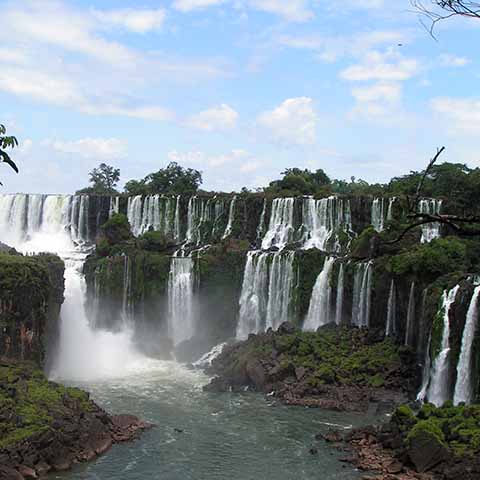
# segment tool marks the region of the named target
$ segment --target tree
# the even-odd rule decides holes
[[[283,177],[282,179],[271,182],[265,191],[277,194],[282,193],[292,195],[313,195],[321,192],[321,190],[330,185],[331,181],[327,174],[321,169],[319,169],[314,172],[307,169],[289,168],[282,172]]]
[[[19,145],[16,137],[12,136],[6,136],[6,128],[4,125],[0,125],[0,158],[1,162],[8,164],[17,174],[19,170],[17,166],[13,161],[5,150],[9,148],[14,148]],[[2,185],[1,181],[0,185]]]
[[[412,5],[423,15],[429,19],[431,23],[429,30],[433,37],[433,31],[437,22],[456,16],[462,16],[480,19],[480,2],[468,0],[427,0],[411,0]],[[427,2],[429,6],[426,5]]]
[[[174,162],[170,162],[166,167],[148,175],[142,180],[130,180],[125,186],[126,194],[133,195],[161,194],[170,195],[189,195],[194,194],[202,183],[202,173],[197,170],[189,168],[185,168]]]
[[[101,163],[98,168],[93,169],[89,174],[91,186],[78,191],[77,194],[87,193],[92,194],[110,195],[119,193],[115,189],[120,179],[120,169],[117,169],[104,163]]]

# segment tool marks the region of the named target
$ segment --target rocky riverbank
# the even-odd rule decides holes
[[[51,471],[64,471],[70,469],[76,463],[90,461],[109,450],[113,444],[136,439],[140,433],[152,426],[135,417],[128,415],[111,416],[92,401],[87,393],[78,389],[65,387],[47,380],[43,374],[34,364],[1,360],[0,365],[0,479],[5,480],[17,480],[38,478]]]
[[[213,362],[207,372],[215,376],[205,390],[210,391],[241,391],[248,389],[266,393],[288,404],[347,411],[367,411],[373,406],[378,410],[389,409],[411,397],[417,387],[417,375],[414,356],[409,349],[397,346],[392,339],[384,339],[373,331],[341,328],[330,326],[323,327],[316,332],[301,332],[289,324],[283,324],[277,332],[271,331],[258,335],[250,335],[246,341],[225,347],[223,351]]]
[[[319,440],[323,440],[335,447],[344,450],[347,443],[348,453],[343,460],[352,464],[360,470],[367,472],[364,478],[382,480],[436,479],[443,480],[478,480],[480,476],[480,405],[454,407],[447,402],[443,407],[437,408],[430,404],[426,404],[415,414],[407,405],[397,408],[390,421],[382,425],[356,429],[344,435],[333,430],[325,435],[319,435]]]

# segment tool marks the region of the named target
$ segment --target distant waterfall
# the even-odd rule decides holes
[[[478,306],[480,293],[480,286],[477,286],[474,291],[467,314],[466,321],[463,333],[461,351],[457,367],[457,377],[454,394],[454,405],[464,402],[468,404],[472,402],[474,394],[474,389],[472,379],[472,362],[473,346],[478,322],[479,310]]]
[[[302,221],[304,249],[315,248],[323,250],[339,251],[340,245],[337,237],[335,236],[340,228],[347,232],[351,231],[351,214],[349,201],[333,196],[327,198],[316,200],[312,198],[308,198],[303,201]]]
[[[281,249],[293,240],[293,235],[295,231],[293,220],[295,198],[279,198],[273,200],[272,209],[268,230],[262,242],[262,249],[267,250],[272,247],[277,247]]]
[[[432,199],[422,199],[419,203],[419,213],[423,213],[431,215],[439,215],[441,211],[442,204],[442,200]],[[422,226],[422,233],[421,242],[426,243],[430,242],[435,239],[440,237],[440,225],[438,222],[429,223]]]
[[[450,320],[449,316],[451,307],[455,300],[459,287],[458,285],[449,291],[445,291],[442,298],[443,330],[440,351],[434,361],[431,372],[430,383],[428,390],[428,401],[440,407],[445,401],[449,399],[448,384],[448,379],[449,367],[448,360],[450,349]]]
[[[352,310],[352,325],[359,327],[368,327],[370,318],[371,297],[372,275],[372,262],[367,262],[356,265],[354,275],[353,307]]]
[[[257,229],[257,240],[261,240],[265,234],[267,226],[266,225],[266,217],[267,203],[267,199],[265,198],[263,202],[263,206],[259,222]]]
[[[194,261],[191,256],[185,257],[181,256],[182,251],[178,251],[171,260],[171,264],[168,285],[168,304],[169,308],[168,323],[168,327],[169,335],[175,346],[180,343],[193,337],[195,333],[194,291]]]
[[[277,328],[282,323],[291,319],[291,305],[295,279],[294,266],[295,252],[284,252],[271,253],[256,251],[248,252],[240,300],[240,312],[237,330],[237,339],[245,339],[251,333],[258,333],[270,328]]]
[[[384,198],[375,198],[372,203],[371,216],[371,223],[377,232],[382,232],[384,229],[384,219],[385,221],[384,208],[385,204],[384,202]]]
[[[232,229],[234,221],[235,212],[235,208],[237,197],[238,196],[234,196],[230,202],[228,221],[225,231],[223,235],[222,239],[225,239],[229,237],[232,233]]]
[[[387,222],[389,222],[393,220],[393,206],[395,203],[397,199],[396,197],[390,197],[387,211]]]
[[[404,342],[406,346],[413,346],[413,337],[415,322],[415,312],[416,308],[415,301],[415,282],[412,281],[409,296],[407,316],[407,320],[405,336],[405,342]]]
[[[325,259],[323,268],[321,272],[318,276],[312,292],[308,313],[303,326],[303,329],[307,331],[315,331],[321,326],[328,324],[331,319],[331,297],[332,291],[330,283],[333,266],[335,262],[335,257],[329,257]]]
[[[123,289],[122,300],[122,319],[125,327],[129,326],[133,316],[131,298],[131,288],[132,284],[131,263],[130,259],[128,255],[124,255]]]
[[[396,288],[394,280],[392,278],[389,294],[387,309],[386,335],[387,336],[395,336],[397,332],[396,317]]]
[[[139,195],[134,197],[128,197],[127,212],[127,216],[131,227],[132,233],[136,236],[140,235],[143,231],[142,224],[142,197],[143,196]]]
[[[422,372],[422,383],[421,388],[417,396],[417,401],[424,402],[427,395],[429,385],[430,381],[431,359],[430,352],[431,344],[431,340],[432,336],[430,332],[425,352],[423,367]]]
[[[111,197],[110,200],[109,213],[109,217],[111,217],[115,214],[118,214],[119,212],[120,207],[119,206],[120,197],[116,196],[118,197]]]
[[[343,311],[344,289],[344,264],[340,263],[338,278],[337,283],[336,309],[335,318],[335,322],[338,326],[342,323],[343,315]]]

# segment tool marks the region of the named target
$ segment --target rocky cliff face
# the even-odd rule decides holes
[[[24,360],[31,360],[43,365],[46,357],[46,346],[49,340],[49,331],[55,338],[61,306],[63,302],[64,284],[64,265],[62,260],[54,255],[21,256],[23,255],[0,253],[0,357],[5,359]]]

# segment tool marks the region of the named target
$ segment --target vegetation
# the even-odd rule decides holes
[[[200,171],[189,168],[185,168],[174,162],[170,162],[166,167],[148,175],[143,180],[131,180],[125,184],[125,193],[129,195],[152,195],[156,194],[173,195],[190,195],[196,192],[202,183],[202,175]]]
[[[116,187],[120,179],[120,169],[117,169],[104,163],[101,163],[98,168],[94,168],[89,174],[89,182],[93,185],[76,192],[78,194],[114,195],[119,193],[117,192]]]
[[[4,150],[11,148],[12,149],[18,146],[18,139],[14,136],[6,136],[6,127],[0,124],[0,161],[7,164],[18,174],[18,168],[14,161],[10,157],[8,153]],[[1,181],[0,185],[2,185]]]

